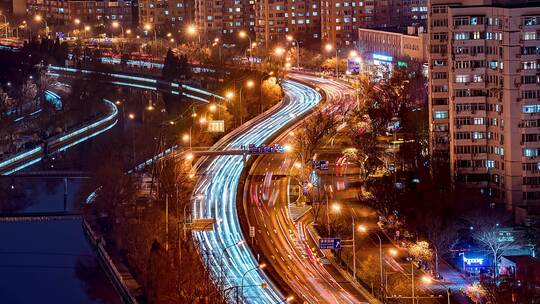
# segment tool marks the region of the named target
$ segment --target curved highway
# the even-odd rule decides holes
[[[197,182],[193,194],[193,219],[210,218],[219,219],[215,225],[213,231],[203,232],[194,232],[202,250],[210,254],[210,266],[214,278],[218,280],[221,275],[220,259],[224,251],[223,265],[224,281],[225,287],[241,286],[243,278],[244,291],[240,301],[247,303],[277,303],[282,302],[286,299],[269,280],[263,271],[256,268],[258,264],[257,260],[246,245],[233,245],[244,239],[239,220],[236,205],[237,190],[240,178],[244,165],[242,156],[217,156],[199,162],[200,169],[198,173],[200,177]],[[264,143],[296,117],[308,111],[318,104],[322,98],[316,90],[297,82],[285,80],[283,86],[286,96],[284,101],[277,106],[239,128],[219,142],[213,147],[226,150],[238,149],[249,144],[259,145]],[[265,288],[260,287],[262,282],[266,282],[269,286]]]
[[[295,160],[290,158],[286,155],[271,155],[260,157],[251,169],[244,190],[245,210],[248,217],[257,231],[257,245],[264,254],[270,258],[274,270],[302,300],[311,303],[361,303],[374,302],[373,298],[363,289],[359,289],[349,283],[347,278],[343,277],[339,270],[329,263],[321,263],[321,253],[313,249],[318,246],[315,240],[311,239],[305,227],[311,221],[309,214],[296,223],[291,220],[288,207],[289,203],[288,199],[289,177]],[[303,75],[293,75],[293,77],[312,84],[324,90],[327,96],[325,107],[346,106],[352,106],[354,93],[349,86],[339,82]],[[288,131],[274,142],[284,145],[291,139]],[[294,131],[294,127],[289,130]]]

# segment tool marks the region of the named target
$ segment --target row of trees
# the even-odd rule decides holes
[[[209,271],[203,266],[206,261],[203,253],[199,257],[199,250],[196,246],[191,233],[184,231],[184,224],[189,219],[190,201],[193,184],[189,164],[168,160],[158,163],[153,169],[154,187],[152,193],[142,198],[139,186],[141,181],[139,175],[125,174],[125,163],[122,151],[124,144],[119,140],[113,147],[109,145],[103,157],[102,165],[94,169],[92,181],[85,186],[84,194],[99,188],[98,195],[91,205],[81,205],[85,218],[91,221],[107,239],[108,250],[115,252],[134,274],[145,290],[145,295],[147,303],[224,303],[212,282]]]

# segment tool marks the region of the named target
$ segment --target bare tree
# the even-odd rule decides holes
[[[507,229],[503,228],[503,225],[511,219],[509,214],[491,208],[486,210],[482,209],[475,210],[465,218],[472,230],[472,238],[481,246],[488,250],[493,257],[493,264],[494,280],[497,281],[498,271],[498,262],[501,256],[508,250],[512,248],[517,244],[514,235],[506,236]]]

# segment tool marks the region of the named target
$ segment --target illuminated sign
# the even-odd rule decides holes
[[[222,133],[225,131],[224,126],[224,120],[210,120],[208,126],[208,131],[212,133]]]
[[[483,265],[484,259],[485,258],[466,258],[464,255],[463,258],[463,262],[468,266],[479,265]]]
[[[360,71],[360,62],[359,58],[349,58],[347,61],[347,71],[353,74],[358,74]]]
[[[248,148],[248,153],[252,154],[267,153],[284,153],[286,149],[282,146],[277,144],[272,146],[270,146],[262,145],[258,147],[254,144],[250,144]]]
[[[392,62],[394,57],[385,55],[379,54],[373,54],[372,57],[373,59],[388,62]]]

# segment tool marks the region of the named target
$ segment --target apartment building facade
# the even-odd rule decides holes
[[[168,1],[162,0],[139,0],[137,4],[138,6],[138,24],[142,27],[146,24],[150,24],[160,30],[166,30],[179,29],[193,22],[194,2],[196,0],[172,0]]]
[[[275,0],[255,0],[255,31],[257,41],[265,45],[270,45],[283,42],[289,34],[302,43],[308,43],[314,40],[320,40],[321,27],[320,8],[321,2],[317,0]]]
[[[39,15],[46,19],[48,24],[70,25],[75,19],[79,19],[83,22],[102,23],[117,21],[130,25],[134,22],[133,13],[134,9],[132,0],[119,0],[115,1],[105,0],[74,1],[58,0],[27,0],[26,5],[27,14],[30,16]]]
[[[364,54],[383,54],[398,58],[408,58],[422,62],[427,62],[428,54],[428,36],[422,27],[417,28],[411,27],[407,34],[363,28],[358,29],[358,50]]]
[[[247,31],[252,37],[254,32],[255,23],[254,0],[223,0],[219,1],[211,0],[195,0],[195,7],[194,11],[195,17],[195,22],[198,29],[202,34],[209,38],[227,36],[233,37],[241,31]]]
[[[431,154],[435,162],[442,163],[446,161],[453,181],[464,185],[472,191],[484,195],[491,203],[505,203],[508,210],[540,204],[540,47],[540,4],[522,0],[464,0],[460,1],[430,0],[429,22],[430,108]]]
[[[345,48],[355,46],[359,28],[362,27],[368,28],[375,23],[375,12],[376,6],[387,8],[387,0],[375,1],[371,0],[367,1],[357,1],[340,0],[336,1],[321,1],[321,32],[323,44],[331,44],[338,48]]]

